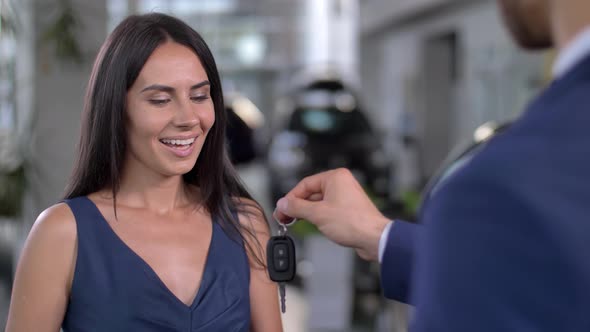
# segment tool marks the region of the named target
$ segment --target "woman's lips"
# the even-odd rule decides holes
[[[193,152],[194,147],[195,137],[190,139],[186,139],[182,140],[176,139],[173,140],[169,139],[163,139],[159,141],[170,151],[175,155],[182,158],[189,156]]]

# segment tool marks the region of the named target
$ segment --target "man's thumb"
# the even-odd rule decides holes
[[[306,200],[294,197],[282,197],[277,203],[277,208],[279,212],[290,217],[300,219],[309,219],[309,217],[313,215],[314,206],[316,202]]]

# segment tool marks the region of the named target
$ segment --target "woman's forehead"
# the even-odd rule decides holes
[[[199,58],[193,49],[181,44],[174,42],[167,42],[157,47],[147,60],[139,74],[138,80],[143,81],[157,81],[161,83],[179,81],[186,81],[199,82],[207,80],[207,74]]]

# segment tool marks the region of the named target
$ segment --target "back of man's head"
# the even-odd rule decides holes
[[[586,0],[497,0],[504,17],[506,24],[517,42],[523,47],[527,49],[543,49],[548,48],[554,45],[560,48],[569,42],[584,28],[590,25],[590,1]]]
[[[553,35],[551,29],[551,25],[550,2],[553,0],[498,0],[506,24],[516,41],[523,47],[529,49],[539,49],[551,47],[553,44]]]

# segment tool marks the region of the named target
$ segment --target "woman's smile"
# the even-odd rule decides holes
[[[198,136],[184,139],[172,139],[170,138],[158,140],[165,146],[167,150],[172,152],[175,156],[183,158],[191,155],[194,149],[194,143]]]

